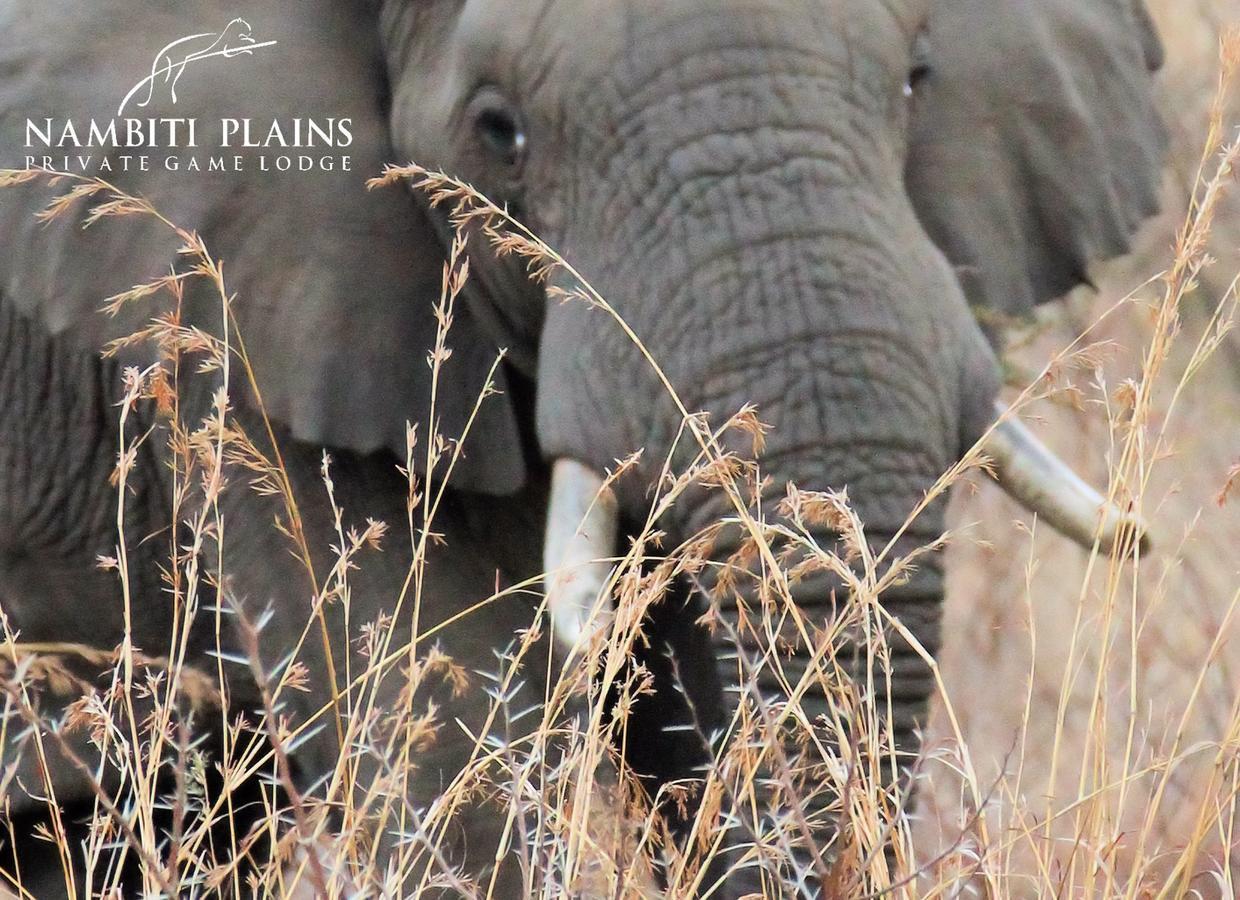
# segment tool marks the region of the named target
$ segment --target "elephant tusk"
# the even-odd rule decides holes
[[[995,402],[999,421],[985,447],[986,453],[994,460],[998,482],[1008,494],[1063,534],[1087,549],[1091,549],[1096,539],[1103,552],[1110,554],[1118,543],[1130,542],[1135,534],[1142,554],[1149,553],[1151,546],[1148,524],[1139,517],[1120,508],[1083,481],[1077,474],[1035,437],[1033,433],[1013,416],[1004,404]]]
[[[587,634],[592,621],[597,628],[610,621],[611,615],[604,598],[604,610],[595,614],[611,572],[611,565],[607,560],[614,556],[619,524],[618,507],[614,496],[596,472],[573,460],[561,458],[554,463],[544,545],[544,567],[547,579],[547,601],[556,638],[570,653]]]

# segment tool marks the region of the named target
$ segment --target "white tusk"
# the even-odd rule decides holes
[[[320,900],[324,895],[314,883],[310,870],[312,863],[310,857],[315,857],[320,870],[327,879],[327,894],[342,897],[358,897],[362,895],[349,876],[342,872],[342,861],[346,858],[340,841],[323,834],[311,846],[298,845],[293,854],[293,858],[284,868],[285,900]],[[4,895],[0,892],[0,900],[4,900]]]
[[[615,497],[605,486],[604,479],[587,467],[571,459],[558,459],[553,466],[544,548],[544,568],[546,573],[548,605],[556,638],[571,652],[586,635],[593,619],[599,628],[611,619],[604,592],[612,567],[608,560],[614,556],[619,524],[619,516]],[[596,614],[601,599],[603,609]]]
[[[1103,553],[1111,554],[1117,543],[1131,541],[1133,534],[1137,535],[1142,553],[1148,553],[1151,546],[1148,525],[1137,516],[1120,509],[1087,484],[1033,435],[1031,431],[1013,416],[1004,404],[996,402],[996,412],[999,420],[984,450],[994,460],[998,482],[1008,494],[1060,532],[1087,549],[1092,549],[1096,538]]]

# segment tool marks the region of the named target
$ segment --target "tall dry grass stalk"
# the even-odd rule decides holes
[[[133,613],[131,548],[146,535],[125,534],[124,504],[140,447],[166,437],[174,508],[163,582],[177,613],[164,648],[134,648],[130,628],[116,650],[26,643],[4,623],[4,752],[66,757],[92,784],[95,816],[86,842],[74,844],[48,778],[46,839],[57,847],[71,896],[118,896],[128,867],[155,896],[415,895],[494,896],[496,877],[461,870],[451,853],[461,812],[482,803],[503,821],[503,851],[519,869],[523,896],[717,896],[729,866],[760,871],[766,895],[931,898],[961,895],[1115,898],[1236,895],[1232,855],[1240,774],[1240,690],[1218,668],[1240,593],[1221,598],[1216,634],[1197,666],[1196,687],[1170,727],[1155,735],[1137,647],[1149,608],[1169,602],[1178,537],[1162,533],[1156,559],[1092,556],[1079,588],[1071,645],[1061,672],[1031,672],[1019,738],[999,775],[982,776],[956,706],[932,657],[947,734],[896,784],[887,775],[896,762],[876,681],[890,678],[889,636],[919,644],[883,607],[881,592],[956,534],[903,558],[871,548],[845,494],[789,490],[774,520],[763,516],[760,411],[742,408],[727,422],[712,422],[682,404],[654,358],[646,357],[683,414],[678,444],[693,451],[687,469],[666,464],[649,516],[611,576],[616,620],[577,656],[540,673],[529,668],[542,627],[513,637],[488,674],[467,673],[436,647],[443,625],[425,627],[423,585],[449,476],[470,436],[409,432],[405,461],[411,568],[380,622],[351,621],[352,574],[371,549],[394,538],[387,522],[350,530],[335,498],[330,458],[321,471],[337,530],[328,571],[316,570],[302,515],[235,320],[226,273],[197,235],[180,229],[147,203],[105,182],[43,172],[6,172],[0,186],[45,178],[68,188],[42,215],[65,217],[87,202],[86,225],[117,216],[142,216],[177,235],[185,267],[106,301],[106,312],[161,297],[167,310],[111,350],[154,346],[156,362],[125,373],[117,454],[117,552],[100,564],[116,572],[127,624]],[[1145,304],[1152,322],[1139,376],[1111,385],[1106,374],[1107,348],[1084,332],[1016,400],[1014,415],[1032,414],[1049,398],[1099,408],[1109,424],[1109,495],[1160,524],[1159,509],[1147,501],[1155,472],[1174,464],[1175,412],[1234,324],[1237,300],[1234,282],[1198,334],[1185,334],[1179,312],[1209,260],[1204,244],[1240,151],[1225,144],[1220,100],[1191,208],[1169,268],[1115,308]],[[630,713],[651,687],[651,673],[630,664],[649,612],[676,579],[700,579],[710,566],[718,590],[740,585],[740,572],[761,571],[733,641],[759,651],[738,652],[739,703],[724,733],[698,735],[711,754],[703,771],[650,797],[623,760]],[[437,309],[439,336],[429,358],[436,386],[450,376],[451,322],[469,271],[469,241],[524,259],[536,279],[567,272],[578,284],[552,301],[587,304],[641,347],[640,337],[554,250],[476,191],[440,173],[410,166],[390,169],[370,185],[377,190],[408,181],[448,208],[456,229]],[[272,668],[259,653],[270,618],[248,616],[226,591],[230,542],[222,495],[251,489],[278,501],[278,528],[314,584],[314,603],[290,654]],[[450,710],[426,705],[425,692],[481,690],[489,695],[489,714],[464,767],[429,804],[411,799],[410,779],[428,745],[461,737]],[[691,487],[718,492],[728,502],[728,517],[677,547],[665,547],[658,519]],[[847,584],[852,600],[829,622],[806,621],[791,599],[791,584],[825,570]],[[950,810],[935,790],[945,840],[927,854],[906,809],[913,784],[951,779],[957,792]],[[324,727],[352,752],[309,788],[294,779],[292,761],[300,744]],[[225,327],[216,336],[182,324],[181,303],[190,280],[211,286]],[[281,701],[313,680],[336,686],[316,716],[291,721]],[[1204,693],[1229,685],[1232,706],[1204,738],[1193,728]],[[190,377],[215,379],[212,407],[195,421],[181,405],[181,386]],[[327,608],[339,608],[364,662],[333,657]],[[244,666],[258,687],[257,708],[235,709],[228,684],[234,666]],[[780,636],[793,633],[815,650],[804,675],[785,669]],[[740,527],[747,538],[728,564],[711,562],[713,541],[724,524]],[[937,483],[926,503],[988,464],[977,447]],[[216,631],[215,659],[189,658],[190,624],[205,618]],[[230,402],[242,383],[258,401],[260,434],[248,434]],[[809,691],[825,692],[832,710],[825,721],[809,722],[798,701]],[[536,709],[515,708],[518,683],[544,679],[545,702]],[[74,749],[73,733],[87,732],[110,773],[106,779]],[[1051,685],[1056,698],[1050,725],[1032,720],[1033,692]],[[306,640],[323,643],[329,671],[311,673],[299,658]],[[221,734],[219,754],[208,759],[191,735],[206,720]],[[1225,42],[1222,97],[1240,64],[1240,37]],[[258,815],[246,820],[235,807],[242,785],[258,783]],[[1022,764],[1032,745],[1051,747],[1049,769],[1035,777]],[[1187,792],[1173,790],[1179,770],[1204,763],[1209,775]],[[541,589],[532,581],[481,598],[463,617],[507,596]],[[814,840],[822,832],[817,797],[839,825],[829,845]],[[690,810],[684,838],[676,839],[661,810]],[[771,702],[756,688],[760,677],[782,684],[788,702]],[[1173,846],[1159,828],[1172,807],[1184,829]],[[161,429],[135,428],[132,412],[156,409]],[[725,432],[747,435],[752,454],[726,451]],[[824,525],[843,535],[842,552],[815,542]],[[4,862],[13,890],[27,896],[19,861]],[[859,680],[849,664],[858,642],[867,663]],[[401,687],[397,704],[380,700],[395,678]],[[1132,576],[1153,566],[1163,575],[1152,580]],[[1190,348],[1182,365],[1169,364],[1183,344]]]

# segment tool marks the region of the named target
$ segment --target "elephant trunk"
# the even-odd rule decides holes
[[[921,556],[902,581],[877,594],[870,589],[846,537],[826,526],[814,526],[800,542],[769,542],[784,571],[806,573],[797,578],[770,578],[771,568],[754,553],[749,536],[730,524],[716,542],[712,564],[699,580],[715,622],[710,636],[718,677],[728,694],[719,720],[702,723],[729,735],[729,748],[747,747],[744,760],[731,756],[741,776],[732,783],[737,792],[754,791],[753,801],[738,792],[739,806],[730,812],[738,824],[731,842],[743,847],[782,822],[796,850],[779,858],[780,873],[743,865],[740,854],[726,858],[729,895],[770,894],[770,883],[789,884],[813,876],[815,865],[838,857],[841,841],[854,844],[862,859],[881,850],[889,837],[882,827],[908,801],[911,784],[903,776],[914,767],[935,683],[931,660],[939,651],[944,588],[941,553]],[[933,504],[871,572],[880,579],[894,561],[933,541],[943,524],[943,503]],[[895,527],[872,502],[860,505],[881,525],[863,535],[873,558],[891,541]],[[857,592],[827,564],[826,555],[848,561],[866,588]],[[849,796],[873,797],[881,808],[877,816],[841,808]],[[765,522],[778,523],[781,513],[773,502],[762,512]],[[912,508],[917,498],[888,496],[889,505]],[[697,513],[702,521],[721,512],[714,507]]]

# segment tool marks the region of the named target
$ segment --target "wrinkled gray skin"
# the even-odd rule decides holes
[[[1149,76],[1160,51],[1137,0],[583,0],[513,4],[510,0],[398,0],[350,9],[322,0],[269,0],[248,14],[257,39],[279,38],[281,50],[184,78],[177,115],[353,116],[357,137],[353,175],[259,176],[114,175],[181,224],[201,230],[241,297],[237,315],[298,490],[321,577],[335,536],[318,473],[320,446],[332,447],[337,496],[351,523],[375,516],[404,531],[404,421],[425,421],[429,388],[426,362],[443,257],[442,222],[398,189],[363,196],[358,183],[386,160],[412,159],[459,174],[516,211],[610,299],[666,370],[687,406],[723,419],[751,401],[774,428],[762,461],[777,498],[788,480],[808,489],[847,488],[874,542],[884,544],[933,482],[983,430],[999,385],[995,358],[971,309],[1019,316],[1079,281],[1090,259],[1117,254],[1154,202],[1161,135],[1149,102]],[[116,367],[96,361],[99,343],[142,324],[150,308],[107,321],[93,314],[103,296],[167,269],[176,246],[150,225],[118,221],[83,234],[68,222],[36,227],[29,216],[49,194],[32,186],[0,195],[0,380],[0,598],[21,638],[116,645],[124,627],[114,577],[92,566],[116,545],[114,494],[104,484],[115,453]],[[458,434],[499,346],[510,352],[498,375],[504,395],[487,400],[435,527],[447,540],[430,565],[423,625],[433,624],[539,569],[547,460],[568,456],[600,469],[642,447],[645,464],[618,485],[624,521],[640,521],[679,420],[635,347],[596,310],[548,303],[516,265],[475,252],[475,277],[458,318],[438,409],[444,433]],[[18,165],[25,116],[108,115],[154,50],[197,25],[222,28],[230,12],[211,3],[148,11],[135,31],[124,3],[0,2],[0,123],[6,164]],[[250,609],[275,608],[263,645],[276,660],[301,631],[312,587],[287,556],[262,502],[237,489],[229,501],[230,592]],[[532,620],[533,603],[517,599],[490,606],[441,636],[444,647],[469,669],[495,669],[495,652]],[[722,721],[735,664],[683,622],[663,622],[693,680],[706,726]],[[884,600],[928,649],[938,648],[943,575],[936,559]],[[136,548],[136,645],[161,654],[173,611],[150,573],[167,537]],[[925,663],[897,643],[892,691],[898,743],[912,754],[932,683]],[[357,575],[351,621],[362,624],[391,608],[407,569],[399,537]],[[128,508],[130,534],[155,534],[167,525],[167,481],[154,457],[140,466]],[[469,812],[455,854],[476,869],[490,864],[500,816]],[[452,729],[420,763],[419,802],[426,802],[462,759]],[[663,527],[683,539],[724,511],[709,495],[683,505]],[[298,756],[305,783],[333,767],[337,750],[328,731]],[[811,622],[831,615],[830,585],[808,581],[796,596]],[[297,700],[304,715],[328,699],[321,649],[306,643],[315,689]],[[633,741],[637,763],[691,762],[693,751]],[[939,502],[920,517],[905,541],[918,545],[943,531]],[[218,329],[214,300],[190,293],[187,319]],[[66,806],[89,799],[67,770],[56,772]],[[487,697],[476,690],[452,714],[477,724]],[[200,663],[213,638],[206,627],[195,643]],[[253,400],[239,390],[239,414],[252,420]],[[676,715],[670,701],[651,704],[651,716]],[[15,810],[39,809],[14,790]],[[340,655],[348,638],[335,618]]]

